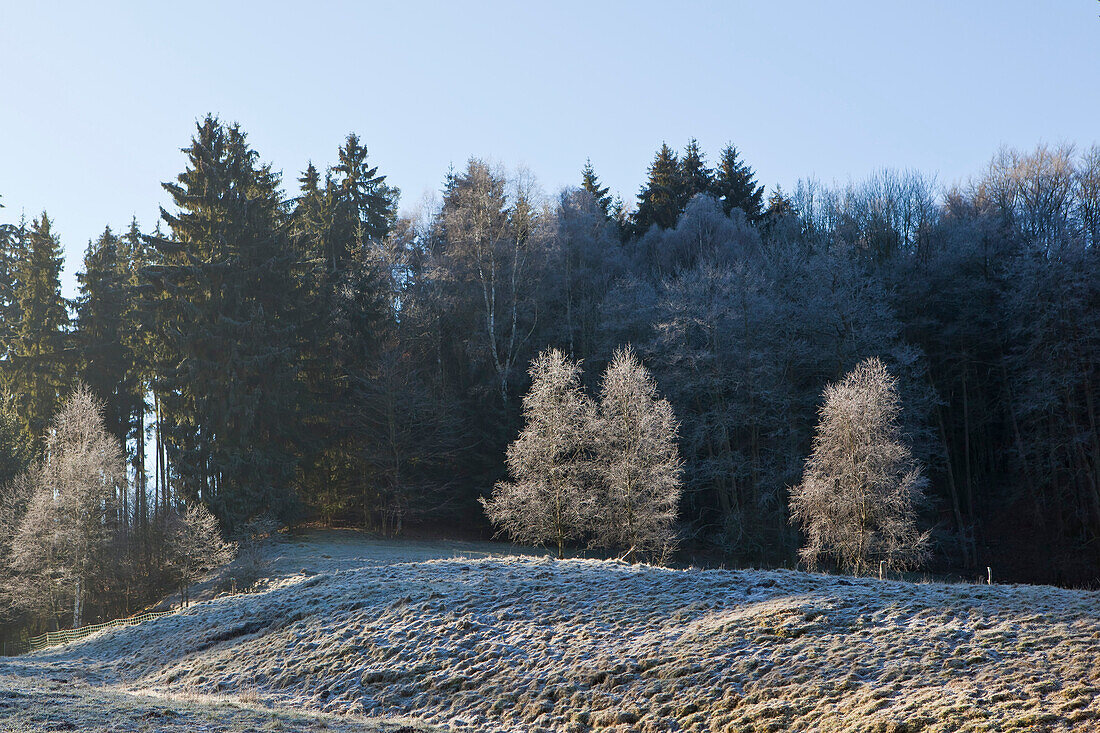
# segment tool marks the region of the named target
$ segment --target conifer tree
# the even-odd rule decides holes
[[[610,218],[611,214],[612,198],[609,193],[609,188],[601,185],[600,181],[596,175],[590,159],[587,159],[584,167],[582,170],[582,188],[591,194],[603,212],[605,217]]]
[[[339,152],[339,162],[332,170],[333,175],[329,182],[331,213],[331,230],[327,239],[326,261],[334,272],[341,270],[356,249],[362,249],[369,241],[380,242],[389,231],[396,216],[396,203],[399,192],[385,183],[385,176],[378,174],[377,166],[371,167],[367,161],[367,148],[360,144],[358,136],[351,132]]]
[[[6,360],[14,332],[14,325],[18,319],[17,304],[15,298],[15,262],[23,232],[22,228],[0,222],[0,361]]]
[[[17,418],[13,411],[5,405],[0,404],[0,486],[7,485],[28,468],[32,459],[31,446],[29,441],[25,438]]]
[[[21,241],[13,263],[14,277],[14,306],[17,310],[18,318],[14,325],[5,373],[5,387],[10,393],[25,436],[40,451],[45,428],[58,407],[61,393],[68,381],[70,370],[70,356],[67,352],[68,305],[61,294],[60,276],[63,258],[63,251],[47,214],[43,212],[32,224]]]
[[[161,213],[172,234],[147,238],[158,260],[145,269],[157,292],[154,305],[158,371],[155,386],[163,397],[169,453],[179,492],[185,500],[206,502],[228,529],[266,511],[285,517],[295,500],[290,483],[296,467],[295,442],[300,437],[297,416],[301,406],[298,374],[301,312],[294,271],[297,261],[289,241],[278,175],[261,163],[240,128],[207,115],[186,150],[188,166],[176,181],[164,184],[178,211]]]
[[[686,202],[682,185],[682,177],[679,159],[674,151],[666,144],[662,144],[649,169],[647,183],[640,191],[638,206],[632,217],[632,222],[635,235],[639,236],[655,225],[662,229],[673,228]]]
[[[130,384],[133,358],[124,343],[124,319],[130,295],[125,268],[120,256],[120,239],[107,227],[96,241],[90,242],[85,253],[83,271],[77,274],[79,293],[76,303],[76,324],[75,338],[80,378],[103,403],[104,421],[107,430],[124,446],[129,435],[134,387]]]
[[[701,151],[697,140],[692,138],[686,148],[681,163],[681,189],[680,196],[685,204],[698,194],[711,192],[714,181],[714,173],[707,167],[704,155]]]
[[[327,183],[322,186],[318,170],[311,161],[298,179],[299,193],[292,210],[290,230],[290,234],[301,258],[306,262],[317,262],[325,265],[325,240],[328,234],[328,221],[330,214],[329,200],[326,194],[330,189]]]
[[[153,376],[151,365],[155,364],[152,318],[143,286],[143,272],[152,262],[152,252],[141,232],[137,220],[133,218],[127,230],[119,239],[119,264],[122,286],[126,295],[122,303],[119,340],[127,361],[121,393],[122,411],[126,421],[127,440],[122,443],[134,446],[129,455],[135,478],[135,521],[140,529],[145,529],[152,513],[148,504],[146,465],[146,416],[149,410],[148,397]],[[157,509],[155,496],[153,510]]]
[[[744,211],[750,223],[756,223],[761,219],[763,212],[762,200],[764,188],[756,183],[754,171],[741,160],[736,147],[731,144],[723,149],[712,185],[713,194],[721,203],[724,212],[728,215],[735,207]]]

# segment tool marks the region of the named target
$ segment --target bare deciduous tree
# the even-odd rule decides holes
[[[800,523],[807,542],[799,554],[813,568],[822,557],[832,557],[842,566],[859,573],[874,560],[883,560],[895,567],[911,566],[924,559],[928,535],[917,531],[916,508],[923,500],[926,481],[902,436],[899,419],[901,410],[896,381],[877,357],[864,360],[840,382],[827,385],[812,453],[807,460],[801,484],[791,488],[791,520]]]
[[[184,512],[170,517],[166,540],[171,567],[178,583],[183,606],[188,604],[188,589],[205,574],[225,565],[234,560],[236,545],[223,541],[217,519],[203,503],[196,503],[187,507]]]
[[[596,444],[597,464],[603,492],[594,539],[601,546],[625,548],[627,557],[640,554],[663,561],[675,547],[677,511],[680,497],[682,464],[676,442],[678,425],[669,402],[658,396],[656,382],[629,346],[617,350],[602,379]]]
[[[531,364],[532,387],[523,400],[524,429],[507,450],[507,464],[512,481],[498,483],[489,499],[481,499],[491,521],[515,540],[522,542],[555,544],[562,558],[565,542],[582,536],[592,507],[592,498],[586,473],[589,469],[588,449],[591,443],[591,429],[595,422],[595,408],[581,386],[579,365],[566,357],[560,350],[550,349],[541,353]]]
[[[115,527],[126,519],[119,515],[118,497],[126,480],[125,459],[120,443],[104,428],[101,404],[84,385],[79,385],[53,420],[46,438],[46,457],[33,473],[34,491],[13,542],[12,566],[24,579],[25,592],[19,600],[29,610],[44,611],[55,620],[64,606],[71,606],[74,629],[82,625],[84,602],[91,580],[105,571],[105,557]]]

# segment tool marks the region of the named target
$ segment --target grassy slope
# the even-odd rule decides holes
[[[262,593],[214,599],[180,614],[132,628],[112,630],[75,645],[0,663],[0,673],[38,683],[65,674],[85,680],[93,694],[161,695],[167,698],[245,700],[251,715],[270,709],[375,716],[413,716],[424,723],[469,730],[582,730],[612,726],[624,730],[1100,730],[1100,594],[1041,587],[885,583],[784,571],[679,571],[591,560],[503,556],[504,546],[376,542],[350,534],[326,533],[276,547],[272,584]]]

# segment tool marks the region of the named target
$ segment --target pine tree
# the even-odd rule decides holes
[[[640,191],[638,207],[631,218],[635,236],[641,236],[653,226],[665,229],[674,227],[683,208],[687,202],[684,196],[680,163],[676,153],[666,144],[662,144],[649,169],[647,183]]]
[[[752,224],[758,222],[763,214],[762,198],[765,188],[756,184],[754,171],[740,159],[736,147],[730,144],[723,151],[714,178],[712,189],[714,195],[721,203],[724,211],[728,216],[735,207],[741,209]]]
[[[702,193],[710,193],[714,183],[714,173],[707,167],[704,155],[701,151],[697,140],[693,137],[688,144],[681,162],[681,190],[679,197],[684,200],[684,205],[696,195]]]
[[[67,384],[70,372],[70,355],[67,351],[67,328],[69,323],[66,300],[61,296],[60,275],[63,259],[63,251],[45,211],[26,232],[15,255],[14,270],[14,305],[18,315],[12,334],[4,385],[12,397],[25,437],[33,442],[37,452],[41,449],[45,428],[58,407],[61,393]]]
[[[603,212],[605,217],[610,218],[611,214],[612,198],[609,193],[609,188],[602,186],[595,172],[590,159],[587,159],[584,167],[582,170],[582,182],[581,187],[592,195]]]
[[[325,240],[328,228],[327,223],[330,214],[327,194],[328,186],[322,186],[318,170],[311,161],[298,180],[300,193],[294,203],[291,216],[290,234],[301,258],[307,262],[313,260],[323,264],[325,257]]]
[[[187,153],[188,168],[164,188],[175,202],[176,214],[162,209],[162,217],[171,229],[171,237],[149,236],[157,260],[145,270],[156,292],[154,307],[158,365],[155,389],[162,396],[168,451],[179,494],[186,500],[206,502],[228,529],[259,514],[270,512],[285,518],[295,502],[291,484],[296,465],[296,441],[301,438],[297,417],[301,407],[298,373],[302,313],[294,271],[297,261],[288,237],[278,175],[261,163],[240,128],[209,116],[200,123]]]

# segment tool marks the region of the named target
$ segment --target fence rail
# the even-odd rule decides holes
[[[83,626],[79,628],[45,633],[41,635],[33,637],[26,641],[4,642],[4,655],[13,656],[38,651],[56,645],[64,644],[82,639],[103,629],[136,625],[143,622],[168,615],[175,611],[163,611],[159,612],[148,612],[122,619],[117,619],[98,624]]]

